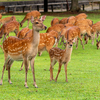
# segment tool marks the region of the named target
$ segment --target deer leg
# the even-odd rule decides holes
[[[27,28],[28,26],[29,28],[29,24],[30,20],[28,20]]]
[[[59,61],[59,67],[57,75],[55,79],[56,82],[58,77],[58,76],[61,70],[61,67],[62,65]]]
[[[77,38],[76,46],[76,50],[78,47],[78,40],[80,39]]]
[[[10,59],[7,64],[8,70],[8,81],[11,85],[12,83],[10,79],[10,69],[13,62],[14,61]]]
[[[19,71],[21,71],[23,68],[23,61],[21,67]]]
[[[34,58],[33,58],[30,63],[31,63],[31,67],[33,76],[34,83],[32,84],[36,87],[34,88],[38,88],[38,86],[36,84],[35,75],[34,62]]]
[[[86,34],[86,40],[84,44],[84,45],[88,43],[88,36]]]
[[[84,49],[84,45],[83,44],[82,39],[80,39],[83,49]]]
[[[92,44],[93,46],[94,42],[96,32],[95,32],[92,37]]]
[[[41,56],[42,54],[42,52],[38,52],[38,56]]]
[[[54,80],[53,75],[53,66],[58,62],[55,60],[51,59],[50,70],[50,81],[53,80]]]
[[[23,63],[24,61],[25,71],[25,87],[28,88],[27,83],[27,79],[28,67],[27,58],[24,58]]]
[[[5,58],[5,62],[3,67],[1,80],[0,83],[1,86],[3,84],[2,80],[3,82],[3,78],[5,67],[6,66],[9,59],[10,58]]]
[[[66,82],[68,82],[67,77],[67,64],[64,64],[65,72]]]

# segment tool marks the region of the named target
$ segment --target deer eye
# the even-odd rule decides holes
[[[38,22],[35,23],[38,24]]]

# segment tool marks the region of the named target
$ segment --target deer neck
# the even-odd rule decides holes
[[[63,62],[68,63],[70,60],[71,59],[72,47],[70,49],[67,44],[66,47],[65,52],[63,58]]]
[[[33,27],[35,26],[32,26],[32,36],[31,40],[34,47],[37,47],[39,43],[40,39],[39,30],[37,30]]]

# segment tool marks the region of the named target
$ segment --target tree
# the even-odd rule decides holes
[[[77,11],[77,13],[80,9],[79,5],[78,4],[78,0],[71,0],[71,11]]]

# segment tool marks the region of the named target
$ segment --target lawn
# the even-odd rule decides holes
[[[39,88],[34,88],[33,83],[33,79],[32,75],[31,68],[29,69],[28,74],[28,84],[29,88],[25,88],[24,86],[25,76],[25,69],[24,69],[21,71],[19,71],[20,67],[22,62],[19,62],[15,61],[12,66],[11,69],[11,79],[13,83],[14,84],[9,84],[8,81],[8,73],[5,69],[3,81],[3,85],[0,86],[0,100],[96,100],[100,100],[100,49],[98,50],[97,51],[96,44],[96,40],[93,46],[91,43],[91,40],[89,40],[89,43],[84,46],[86,48],[83,50],[81,45],[79,42],[79,46],[77,50],[75,49],[75,45],[73,45],[73,49],[71,57],[71,61],[68,64],[68,83],[65,82],[65,75],[64,68],[62,65],[62,69],[59,75],[57,82],[54,81],[50,81],[50,74],[49,70],[50,64],[50,59],[48,54],[45,50],[41,56],[37,56],[35,60],[35,72],[36,80],[38,87]],[[51,20],[55,17],[57,17],[60,19],[64,18],[62,17],[68,17],[76,14],[67,14],[63,16],[62,13],[58,16],[47,16],[45,21],[44,22],[44,23],[48,28],[50,25]],[[100,14],[87,14],[89,19],[93,20],[94,23],[100,21]],[[1,79],[2,71],[2,67],[4,63],[4,55],[1,49],[0,50],[0,77]],[[57,63],[54,67],[54,77],[55,79],[58,69],[58,65]],[[21,21],[24,17],[24,15],[15,15],[17,20]],[[25,22],[23,26],[23,28],[26,27],[27,22]],[[3,18],[8,16],[12,16],[10,15],[3,15]],[[29,28],[31,29],[32,28],[31,23],[30,24]],[[12,31],[10,34],[11,35],[15,35]],[[45,32],[47,31],[41,31],[41,33]],[[60,49],[61,48],[63,47],[59,45]],[[22,29],[21,27],[20,30]]]

